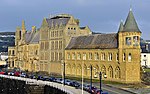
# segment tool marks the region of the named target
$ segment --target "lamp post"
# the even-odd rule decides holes
[[[83,79],[84,75],[83,77],[84,74],[83,63],[82,61],[82,94],[83,94],[83,83],[84,77]]]
[[[63,68],[62,78],[63,82],[63,85],[65,85],[65,64],[64,60],[61,60]]]
[[[100,85],[100,94],[101,94],[102,90],[101,85],[102,87],[102,73],[100,71],[99,75]]]
[[[90,83],[91,93],[92,94],[92,65],[90,66],[91,74],[91,78],[90,81],[91,79]]]
[[[63,83],[65,86],[65,61],[63,65],[64,65],[64,71],[63,72],[64,78],[63,81],[64,79]]]
[[[90,69],[90,75],[91,73],[90,78],[90,93],[92,94],[92,65],[89,66],[91,67],[86,69]]]

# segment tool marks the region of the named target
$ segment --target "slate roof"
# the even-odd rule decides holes
[[[53,24],[55,27],[56,23],[58,25],[66,25],[68,22],[70,18],[71,17],[63,17],[61,18],[54,18],[56,19],[53,18],[49,19],[47,18],[46,20],[50,28]]]
[[[31,32],[27,32],[25,35],[25,42],[30,44],[31,42],[31,44],[34,43],[38,43],[40,38],[40,34],[39,31],[34,31],[36,32],[29,31]]]
[[[31,32],[26,32],[25,35],[25,42],[28,43],[30,42],[33,36],[33,33]]]
[[[101,49],[105,48],[103,49],[117,48],[118,46],[118,42],[117,33],[112,33],[114,34],[96,34],[87,36],[83,36],[73,37],[70,42],[66,48],[67,49]]]
[[[31,44],[38,43],[39,43],[40,37],[40,32],[38,30],[34,35],[31,41],[30,42]]]

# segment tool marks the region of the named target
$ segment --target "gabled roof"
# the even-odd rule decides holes
[[[132,11],[132,10],[131,8],[128,14],[127,18],[124,25],[123,31],[126,31],[129,32],[127,31],[132,32],[140,32],[140,31],[137,24],[133,14]]]
[[[105,49],[116,48],[118,47],[117,34],[115,33],[113,34],[98,34],[86,36],[83,36],[73,37],[70,42],[66,48],[67,49],[103,49],[103,48]]]

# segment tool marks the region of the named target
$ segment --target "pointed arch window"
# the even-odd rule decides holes
[[[89,53],[89,60],[92,60],[92,53]]]
[[[101,60],[103,60],[104,62],[105,58],[105,53],[102,53],[101,56]]]
[[[119,54],[117,52],[116,57],[116,61],[120,60],[119,59]]]
[[[115,68],[115,78],[117,79],[121,78],[121,71],[119,67],[119,66]]]
[[[77,55],[77,60],[80,60],[81,58],[81,54],[79,52]]]
[[[83,60],[86,60],[86,53],[83,53]]]
[[[95,60],[99,60],[99,53],[97,52],[94,54]]]
[[[126,54],[124,52],[123,56],[123,60],[124,62],[126,58]]]
[[[108,69],[109,73],[109,77],[112,78],[113,78],[113,69],[111,65]]]
[[[112,53],[109,53],[108,56],[108,61],[112,61]]]

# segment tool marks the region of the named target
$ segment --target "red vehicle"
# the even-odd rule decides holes
[[[14,71],[14,76],[20,76],[21,73],[16,71],[15,73]]]
[[[1,70],[0,74],[4,74],[3,75],[6,73],[2,71]]]

